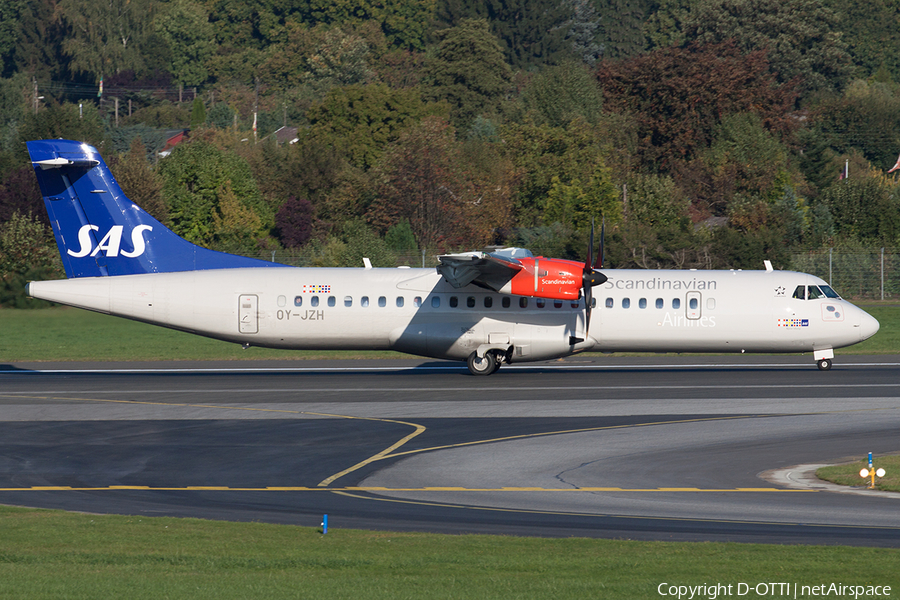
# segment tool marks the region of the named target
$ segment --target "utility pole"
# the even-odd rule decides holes
[[[255,79],[255,85],[254,108],[253,123],[252,127],[254,138],[254,143],[258,142],[257,141],[257,128],[258,106],[259,80],[258,75]]]
[[[38,108],[39,99],[38,94],[38,88],[36,78],[33,77],[33,110],[34,114],[37,114]]]
[[[119,99],[118,97],[114,97],[115,123],[115,127],[118,128],[119,126]]]

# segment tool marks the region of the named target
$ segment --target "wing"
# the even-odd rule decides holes
[[[515,259],[507,259],[488,253],[475,252],[471,253],[440,256],[437,272],[456,289],[472,284],[498,291],[523,269],[524,265]]]

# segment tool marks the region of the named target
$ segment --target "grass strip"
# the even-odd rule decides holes
[[[860,476],[861,469],[868,468],[868,458],[866,457],[861,460],[850,464],[836,465],[821,468],[816,471],[816,475],[821,479],[841,485],[856,487],[867,487],[871,481],[871,477],[864,479]],[[885,491],[900,492],[900,456],[874,456],[873,461],[874,469],[884,468],[886,472],[884,477],[875,479],[875,489]]]
[[[841,584],[893,586],[892,598],[900,588],[900,550],[863,548],[711,543],[638,542],[616,540],[523,538],[477,535],[458,536],[342,530],[333,525],[326,536],[311,528],[253,523],[232,523],[186,519],[90,515],[0,506],[0,598],[154,598],[355,598],[503,599],[512,598],[659,598],[659,584],[686,585],[793,582],[803,585]]]
[[[244,350],[238,345],[115,317],[65,307],[31,310],[0,309],[0,362],[66,361],[143,361],[166,360],[229,360],[272,359],[297,360],[303,359],[402,358],[409,356],[394,352],[324,351],[301,351],[254,348]],[[900,347],[900,304],[865,304],[861,306],[881,322],[881,329],[873,338],[851,347],[838,350],[838,354],[879,354],[896,353]]]

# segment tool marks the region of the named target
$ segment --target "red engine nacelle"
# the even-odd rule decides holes
[[[502,293],[551,299],[576,300],[580,297],[583,285],[582,272],[584,267],[583,263],[561,259],[548,259],[541,257],[517,259],[525,267],[498,291]]]

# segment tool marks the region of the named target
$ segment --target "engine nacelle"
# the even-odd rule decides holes
[[[550,299],[576,300],[580,298],[583,285],[582,277],[583,263],[561,259],[547,259],[540,257],[518,259],[524,268],[499,290],[502,293]]]

